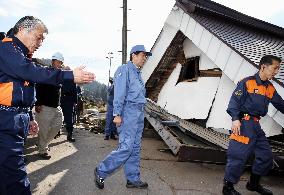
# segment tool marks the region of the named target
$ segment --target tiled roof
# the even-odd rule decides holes
[[[178,0],[176,4],[185,11],[208,30],[233,49],[246,59],[257,67],[262,56],[270,54],[278,56],[283,60],[281,64],[279,73],[276,77],[275,81],[284,87],[284,29],[260,20],[250,17],[224,6],[208,0]]]

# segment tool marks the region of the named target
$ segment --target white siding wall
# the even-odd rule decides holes
[[[185,35],[185,31],[186,32],[189,21],[190,18],[188,14],[184,13],[183,14],[182,21],[181,22],[180,29]]]
[[[218,53],[221,46],[221,42],[217,37],[213,36],[212,37],[212,38],[209,44],[209,45],[208,49],[206,53],[209,58],[213,60],[211,61],[215,61],[217,56],[217,52]]]
[[[274,120],[275,119],[270,117],[270,116],[267,115],[261,119],[260,122],[262,128],[266,134],[266,135],[271,136],[281,134],[282,129],[281,125]],[[283,118],[282,119],[283,121]]]
[[[273,111],[275,111],[275,114],[273,115],[269,115],[274,117],[272,118],[277,122],[284,128],[284,114],[283,114],[279,111],[275,109],[271,104],[269,108]],[[274,82],[272,82],[279,95],[284,99],[284,92],[283,87],[282,87],[278,84]]]
[[[185,57],[186,58],[190,58],[198,56],[201,56],[202,51],[192,43],[192,41],[187,38],[187,40],[186,38],[183,44],[183,46]]]
[[[258,72],[258,69],[253,66],[249,63],[247,61],[243,60],[238,72],[238,73],[235,78],[234,81],[235,85],[236,84],[241,80],[249,76],[253,75]]]
[[[221,128],[230,129],[231,127],[231,117],[227,114],[226,110],[232,93],[236,86],[235,85],[225,74],[221,78],[220,82],[213,106],[208,120],[206,126],[208,127]]]
[[[178,64],[163,87],[159,95],[157,104],[164,108],[169,112],[183,119],[194,119],[192,118],[201,119],[206,119],[207,117],[219,83],[220,78],[213,77],[209,78],[199,78],[197,82],[181,82],[175,85],[179,77],[181,66],[182,65]],[[210,88],[207,87],[210,86]]]
[[[209,31],[205,30],[203,30],[202,37],[201,36],[200,46],[199,46],[202,51],[207,52],[207,51],[209,47],[210,42],[213,37],[213,36]]]
[[[236,77],[241,65],[244,60],[240,55],[235,52],[231,52],[231,55],[227,62],[225,66],[224,72],[230,79],[234,81],[234,80]]]
[[[198,56],[200,57],[199,64],[199,69],[202,70],[206,70],[215,68],[219,68],[214,64],[214,62],[208,58],[206,54],[201,51],[191,40],[187,39],[186,39],[183,44],[184,54],[185,54],[185,58],[190,58]]]
[[[165,23],[172,27],[176,29],[180,29],[182,20],[184,14],[183,10],[179,8],[176,6],[175,5],[167,18]]]

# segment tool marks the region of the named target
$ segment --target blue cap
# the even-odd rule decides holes
[[[152,53],[151,52],[147,52],[144,45],[136,45],[134,46],[133,46],[130,52],[130,56],[132,53],[139,52],[145,52],[147,56],[152,56]]]

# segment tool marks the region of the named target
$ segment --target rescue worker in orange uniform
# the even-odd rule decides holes
[[[227,153],[227,163],[225,173],[223,191],[223,195],[239,195],[240,193],[234,189],[233,185],[238,182],[243,171],[246,161],[250,155],[254,154],[255,158],[253,164],[250,179],[247,183],[246,188],[251,191],[255,191],[264,195],[272,195],[273,193],[269,190],[265,188],[259,183],[262,176],[267,175],[273,164],[273,155],[269,144],[264,132],[259,124],[259,120],[267,114],[269,103],[272,103],[273,106],[281,112],[284,113],[284,101],[275,89],[273,85],[269,80],[273,79],[278,72],[280,67],[281,59],[275,56],[267,55],[261,58],[259,65],[259,72],[254,75],[241,80],[238,84],[231,97],[227,110],[228,114],[232,117],[232,132]]]

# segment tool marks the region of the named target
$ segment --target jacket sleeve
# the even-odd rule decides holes
[[[271,102],[275,108],[279,110],[280,112],[284,114],[284,101],[280,95],[278,94],[276,90],[275,91],[271,100]]]
[[[247,96],[248,91],[247,93],[246,85],[244,80],[243,80],[239,82],[230,99],[229,104],[227,109],[227,113],[232,117],[232,121],[239,120],[240,120],[241,109],[240,109],[241,107],[244,103]]]
[[[119,67],[115,74],[114,83],[114,97],[113,104],[114,108],[113,113],[114,116],[119,115],[121,115],[123,107],[123,106],[126,96],[128,84],[127,85],[128,75],[127,67],[123,66],[121,67]]]
[[[25,57],[21,52],[14,48],[13,43],[6,43],[1,46],[0,52],[0,70],[4,73],[14,78],[31,82],[37,83],[41,83],[54,85],[58,85],[64,81],[62,80],[74,80],[73,71],[50,70],[44,68],[36,65],[30,60]]]

